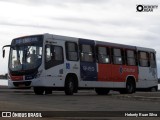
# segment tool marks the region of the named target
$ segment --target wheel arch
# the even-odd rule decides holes
[[[137,88],[136,83],[136,79],[134,75],[128,75],[126,79],[126,85],[127,87],[127,82],[128,82],[132,83],[133,81],[134,87],[134,93],[136,90],[136,86]]]
[[[128,75],[126,78],[126,85],[128,81],[133,81],[135,85],[136,88],[136,81],[137,81],[134,75]]]

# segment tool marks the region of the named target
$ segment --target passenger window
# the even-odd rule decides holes
[[[94,62],[93,48],[93,46],[89,45],[82,45],[80,46],[81,50],[81,61],[90,62]]]
[[[72,42],[66,42],[66,56],[67,60],[72,61],[77,61],[78,59],[78,47],[76,43]]]
[[[152,68],[156,68],[156,63],[155,54],[154,53],[150,53],[150,65]]]
[[[114,64],[123,64],[122,50],[120,49],[114,48],[113,50],[112,48],[113,61]]]
[[[55,59],[54,57],[53,60],[60,61],[64,60],[63,59],[63,54],[62,47],[56,46],[54,46],[53,51],[52,51],[54,55]]]
[[[149,54],[146,52],[139,52],[139,65],[142,67],[149,67]]]
[[[52,67],[63,63],[64,62],[63,55],[63,48],[59,46],[50,45],[46,45],[45,50],[46,55],[45,58],[45,68],[48,69]]]
[[[109,49],[105,47],[97,47],[97,51],[98,57],[97,55],[98,59],[98,62],[101,63],[110,63],[109,53]]]
[[[127,50],[126,53],[126,57],[127,65],[129,65],[133,66],[137,65],[136,62],[136,52],[132,50]]]

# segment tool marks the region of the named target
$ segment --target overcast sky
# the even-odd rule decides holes
[[[7,44],[10,44],[11,40],[14,38],[26,35],[35,34],[49,33],[68,36],[84,38],[118,43],[153,48],[157,51],[157,61],[158,65],[159,75],[160,77],[160,0],[0,0],[0,47]],[[153,12],[137,12],[136,7],[137,4],[152,5],[158,5],[158,8],[153,10]],[[0,58],[0,74],[6,73],[7,71],[8,57],[7,54],[5,59]],[[0,54],[2,57],[2,52],[0,49]],[[5,53],[8,54],[8,49]]]

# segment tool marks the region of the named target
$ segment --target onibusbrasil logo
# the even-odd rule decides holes
[[[138,4],[140,5],[136,5],[136,8],[137,12],[152,12],[156,9],[158,9],[158,5],[150,5]]]
[[[6,117],[4,118],[8,117],[7,118],[17,117],[21,118],[26,117],[39,117],[37,118],[42,117],[42,113],[38,112],[1,112],[1,117]]]

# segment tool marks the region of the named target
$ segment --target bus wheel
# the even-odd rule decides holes
[[[135,85],[133,81],[132,80],[128,80],[126,84],[126,92],[129,94],[131,94],[135,92]]]
[[[154,92],[158,91],[158,87],[157,86],[150,88],[151,93],[152,92]]]
[[[74,91],[74,81],[72,77],[68,77],[66,81],[65,82],[65,94],[68,95],[73,95]]]
[[[52,88],[48,87],[46,87],[45,90],[45,95],[50,94],[52,94]]]
[[[105,88],[95,88],[96,93],[99,95],[107,95],[108,94],[110,90]]]
[[[34,91],[36,95],[43,95],[44,91],[45,91],[43,87],[34,87]]]
[[[133,80],[128,80],[126,84],[126,88],[125,89],[121,89],[119,92],[121,93],[119,94],[131,94],[135,92],[136,88],[135,84]]]

